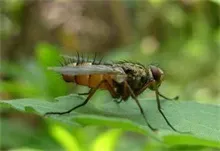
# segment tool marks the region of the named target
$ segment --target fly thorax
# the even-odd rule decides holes
[[[146,82],[147,76],[146,71],[144,67],[138,64],[134,64],[130,65],[129,63],[129,67],[128,65],[126,69],[125,67],[125,73],[126,73],[128,78],[127,79],[127,80],[129,84],[135,92],[136,89],[137,90],[141,89],[145,82]]]
[[[119,75],[115,76],[114,80],[118,83],[121,83],[125,81],[125,79],[134,91],[137,90],[141,89],[141,87],[145,84],[147,79],[147,75],[146,68],[142,65],[137,63],[127,62],[119,62],[118,64],[114,64],[113,67],[114,68],[122,69],[125,74],[126,75]]]
[[[128,82],[130,86],[131,86],[134,91],[140,89],[144,84],[141,79],[143,78],[139,76],[132,76],[128,78]]]
[[[127,77],[128,76],[121,74],[117,74],[119,75],[114,76],[114,80],[118,83],[121,83],[125,81]]]

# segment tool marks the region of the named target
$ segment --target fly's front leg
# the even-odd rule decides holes
[[[170,128],[174,130],[176,132],[180,133],[184,133],[189,134],[189,132],[183,132],[176,130],[168,120],[163,112],[161,108],[160,100],[159,99],[159,95],[160,97],[158,89],[155,90],[157,105],[157,107],[160,113],[163,117]]]
[[[128,85],[127,81],[124,82],[125,85],[128,89],[132,97],[135,101],[138,106],[143,117],[148,126],[151,130],[156,131],[157,129],[151,126],[151,125],[148,121],[143,109],[140,104],[139,101],[133,91],[129,84]]]
[[[154,82],[155,84],[155,80],[154,79],[150,79],[149,82],[148,82],[143,86],[145,87],[142,87],[139,91],[135,93],[135,96],[137,96],[141,94],[143,92],[148,88],[149,88],[149,86],[153,84]]]
[[[173,98],[169,98],[163,95],[159,92],[158,91],[158,95],[163,98],[167,100],[178,100],[179,98],[179,96],[177,96]]]
[[[87,104],[91,98],[99,88],[102,84],[106,82],[106,80],[102,80],[95,88],[91,89],[90,88],[90,92],[88,96],[84,102],[66,111],[60,112],[49,112],[45,113],[45,115],[43,116],[56,114],[61,115],[66,114],[72,112],[74,110]]]

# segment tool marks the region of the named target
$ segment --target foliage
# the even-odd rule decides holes
[[[158,134],[150,131],[139,112],[138,108],[134,106],[134,101],[130,100],[125,103],[121,103],[119,107],[112,101],[98,104],[90,103],[83,107],[74,111],[67,115],[48,115],[47,119],[51,119],[62,123],[68,125],[73,129],[88,125],[104,126],[118,128],[122,130],[127,130],[137,132],[150,137],[161,143],[165,144],[169,148],[185,145],[188,146],[198,146],[220,148],[220,125],[219,120],[220,110],[219,106],[211,105],[207,105],[190,102],[168,102],[170,101],[163,102],[163,109],[167,117],[176,128],[184,132],[189,132],[192,134],[180,134],[170,131],[164,120],[155,108],[156,104],[154,100],[141,100],[141,101],[150,122],[155,127],[159,129]],[[28,112],[35,112],[38,114],[43,116],[47,111],[64,111],[84,100],[84,98],[77,95],[68,95],[70,96],[58,97],[55,102],[50,102],[37,99],[25,99],[1,101],[2,105],[8,104],[12,107],[21,111]],[[65,132],[62,127],[54,126],[51,131],[54,138],[65,148],[78,148],[75,150],[80,150],[75,143],[77,141],[75,137]],[[119,135],[119,131],[113,131],[107,139],[115,138],[113,142],[115,144]],[[103,141],[107,146],[108,142],[104,141],[106,139],[98,140],[101,138],[97,138],[96,143]],[[63,142],[63,138],[68,138],[69,142]],[[97,144],[91,148],[97,148]]]
[[[33,97],[38,96],[44,98],[50,98],[55,97],[66,94],[67,90],[67,86],[66,86],[65,82],[60,79],[60,76],[47,70],[47,66],[57,65],[60,59],[56,47],[50,45],[45,43],[40,43],[40,44],[36,46],[36,60],[25,60],[25,61],[18,64],[3,62],[1,68],[1,72],[6,74],[6,76],[12,77],[12,80],[5,81],[1,81],[1,91],[9,93],[14,97],[16,98],[25,97]],[[54,85],[59,85],[59,87],[55,87]]]

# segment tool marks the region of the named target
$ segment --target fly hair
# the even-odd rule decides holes
[[[75,64],[78,65],[85,63],[91,63],[93,65],[99,65],[103,64],[107,65],[110,63],[102,63],[102,61],[104,57],[103,55],[100,59],[97,59],[97,53],[95,53],[94,58],[93,56],[91,60],[88,54],[86,58],[83,54],[83,53],[76,52],[77,56],[76,54],[76,57],[71,57],[64,55],[60,55],[62,56],[62,60],[64,61],[59,61],[60,65],[62,66],[66,66],[73,63],[77,63]]]

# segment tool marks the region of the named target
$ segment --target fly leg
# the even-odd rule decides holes
[[[91,89],[90,90],[89,94],[85,101],[82,103],[66,111],[62,112],[49,112],[45,113],[45,117],[47,115],[53,114],[56,114],[61,115],[69,113],[74,110],[87,104],[90,99],[95,93],[104,82],[106,82],[106,80],[102,80],[95,88]]]
[[[78,93],[78,95],[89,95],[89,94],[91,90],[90,88],[89,92],[82,93]]]
[[[155,80],[154,79],[150,79],[148,83],[142,88],[137,92],[136,91],[135,96],[138,96],[139,95],[146,90],[149,86],[155,82]]]
[[[158,95],[163,98],[167,100],[178,100],[179,98],[179,96],[177,96],[173,98],[169,98],[165,96],[158,92]]]
[[[161,96],[158,90],[158,89],[155,90],[157,105],[157,107],[161,115],[162,115],[166,122],[169,126],[171,128],[176,132],[181,133],[189,133],[187,132],[181,132],[175,129],[168,120],[163,112],[161,108],[159,97],[160,96]]]
[[[139,102],[139,101],[133,91],[129,84],[128,85],[127,81],[125,81],[125,84],[131,94],[132,97],[135,101],[139,108],[141,113],[144,118],[144,119],[148,126],[151,130],[155,131],[158,129],[153,128],[148,121],[146,116],[145,115],[144,111]]]
[[[120,104],[123,100],[124,99],[117,100],[119,99],[114,99],[113,101],[118,104]]]
[[[184,133],[185,132],[181,132],[175,129],[168,120],[163,112],[161,108],[159,97],[160,96],[168,100],[171,100],[178,99],[178,96],[172,99],[168,98],[163,95],[159,93],[158,89],[155,90],[156,95],[157,107],[160,113],[163,117],[168,125],[175,131],[180,133]],[[142,93],[145,89],[149,87],[150,85],[155,83],[155,80],[153,79],[151,79],[140,91],[135,94],[135,96],[137,96]],[[145,120],[146,122],[146,119]]]
[[[106,86],[107,86],[109,91],[111,94],[113,98],[118,98],[119,96],[112,86],[110,85],[108,81],[106,81]],[[112,100],[116,103],[119,104],[123,101],[122,97],[120,100],[116,99]]]
[[[89,92],[85,92],[87,93],[76,93],[79,95],[89,95]]]

